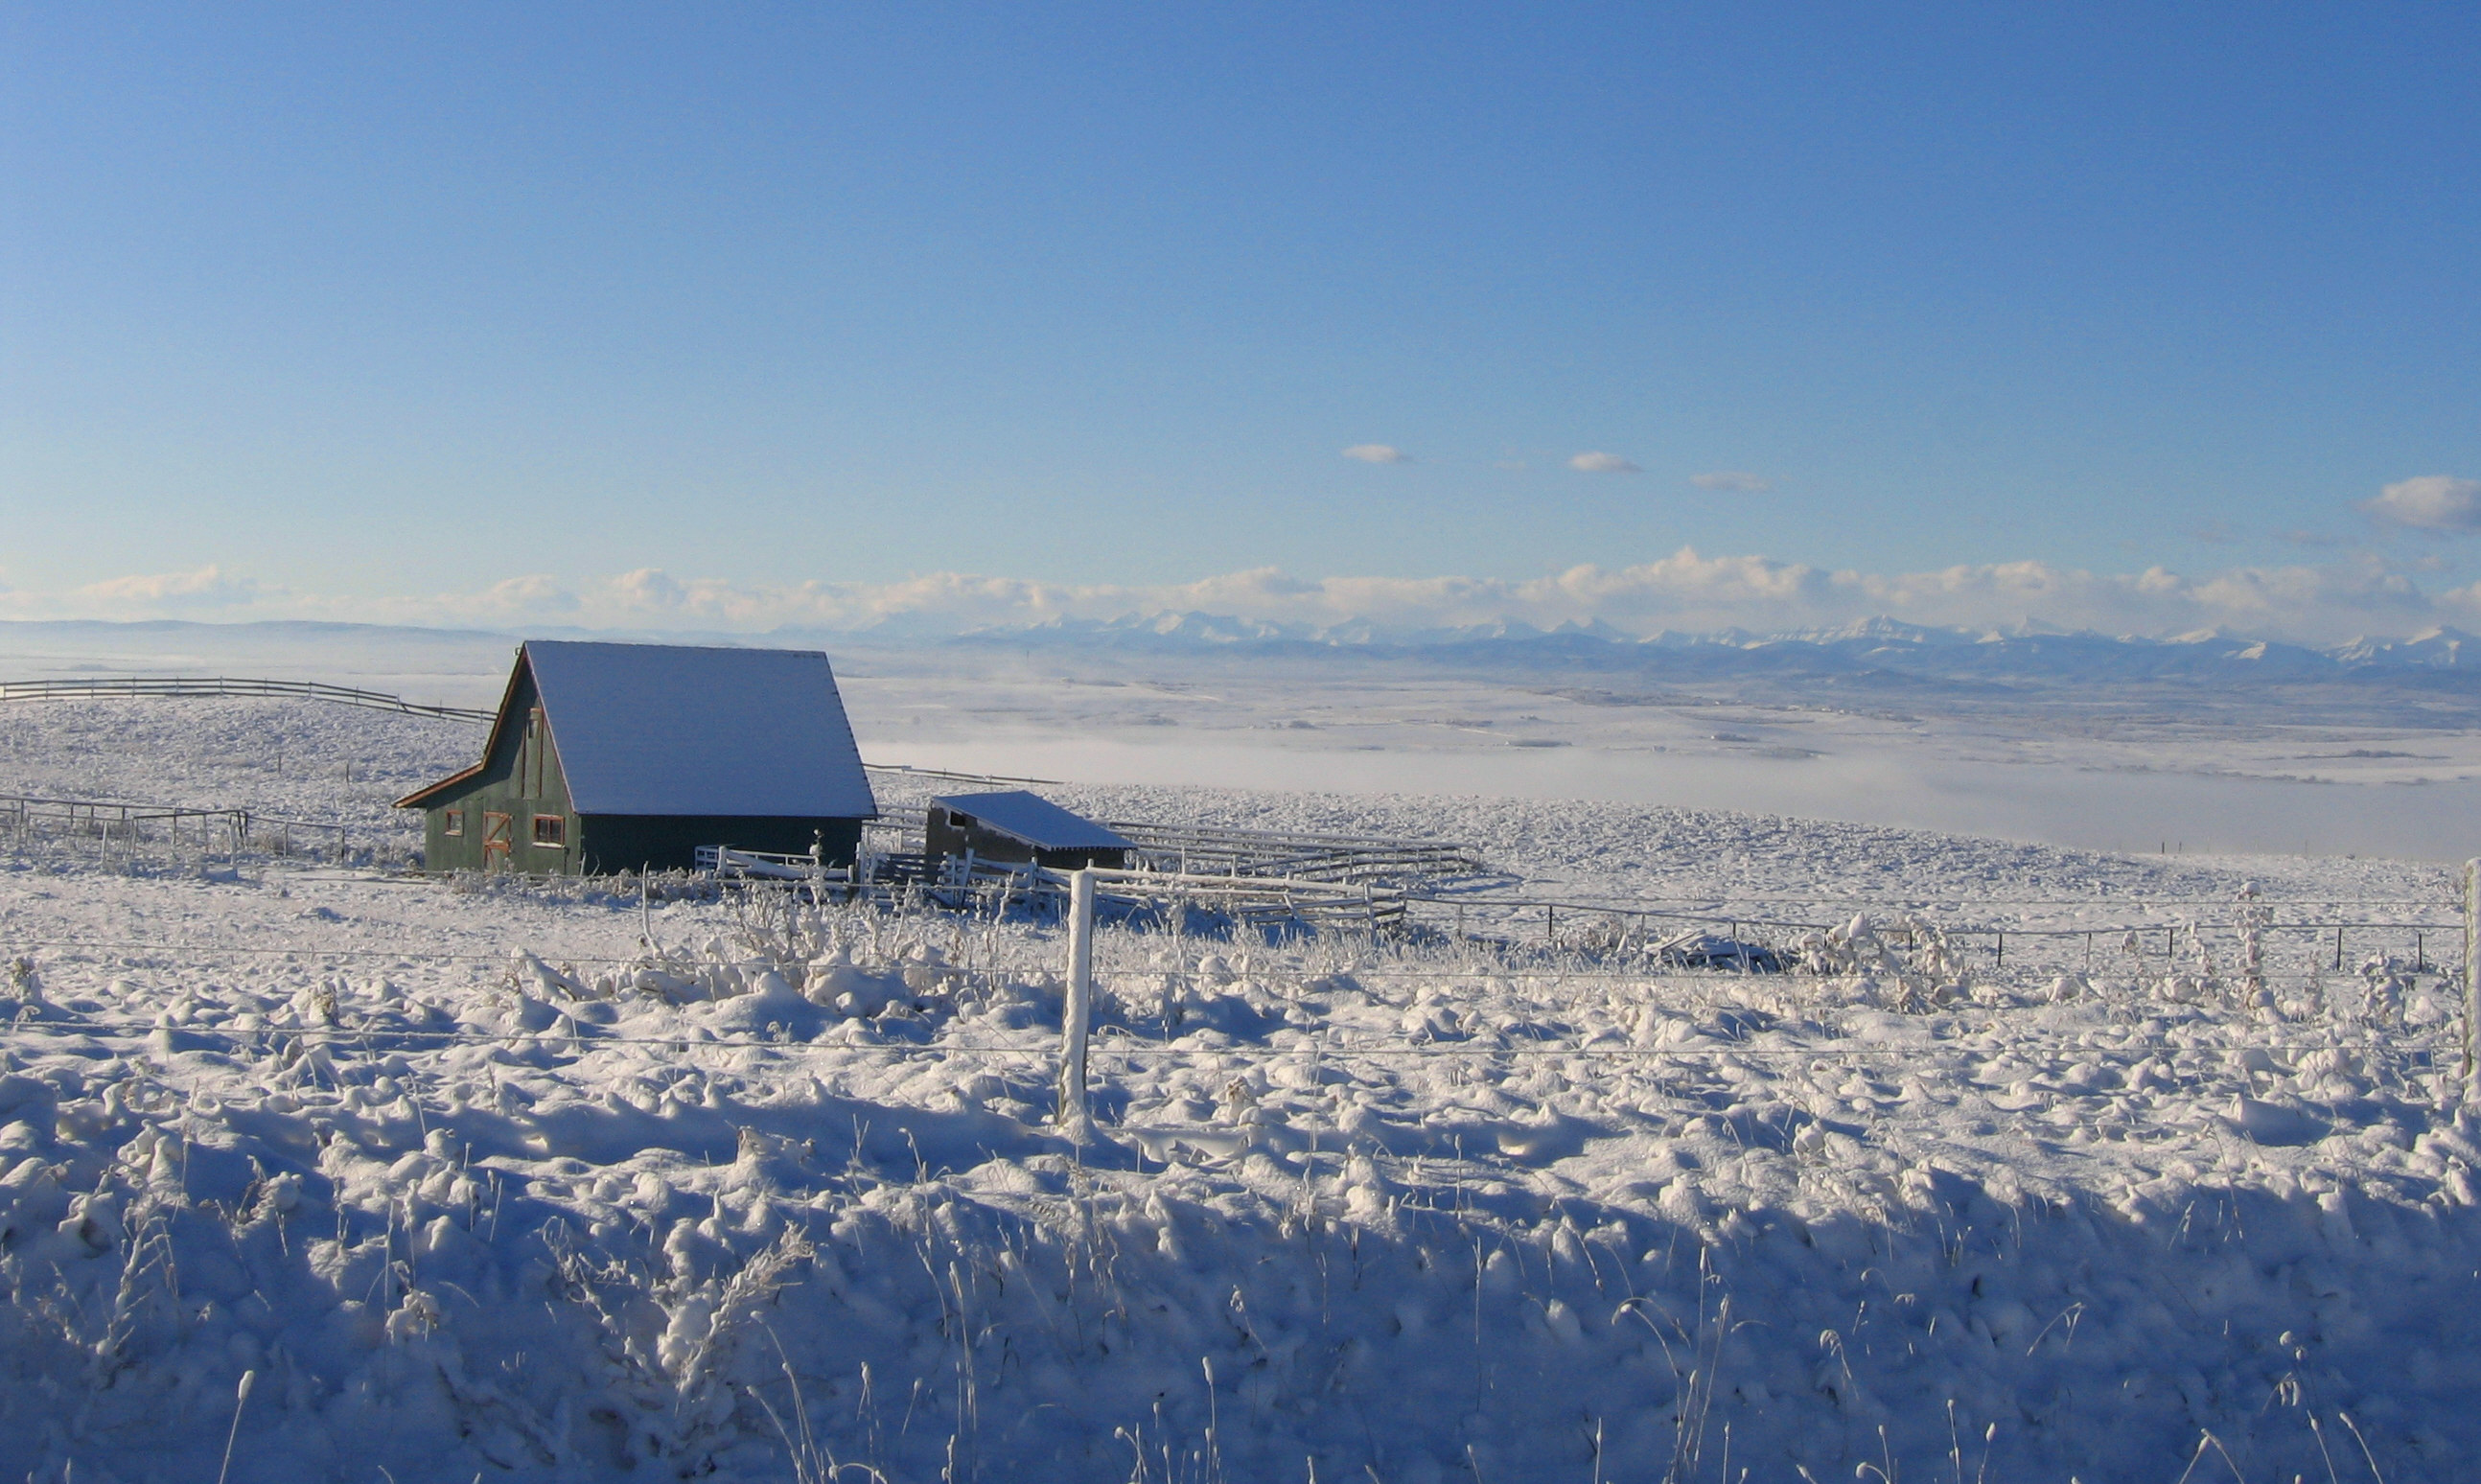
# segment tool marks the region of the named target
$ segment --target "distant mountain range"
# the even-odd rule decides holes
[[[1375,663],[1412,661],[1511,675],[1610,674],[1651,685],[1767,682],[1856,691],[2026,692],[2093,685],[2253,690],[2329,687],[2437,697],[2460,711],[2481,704],[2481,638],[2448,628],[2402,639],[2363,638],[2322,649],[2209,630],[2166,638],[2019,629],[1981,631],[1916,625],[1877,616],[1838,627],[1761,634],[1737,629],[1637,637],[1605,623],[1569,623],[1547,629],[1513,621],[1451,629],[1399,630],[1363,619],[1312,628],[1191,611],[957,631],[901,621],[863,631],[782,628],[765,634],[529,628],[534,637],[823,647],[831,652],[892,646],[995,647],[1245,658],[1297,657]],[[356,655],[429,670],[498,672],[517,633],[299,621],[205,624],[164,620],[130,623],[18,621],[0,623],[0,650],[115,661],[68,665],[67,669],[159,673],[252,673],[248,664],[281,660],[286,673]]]
[[[1921,626],[1877,616],[1836,628],[1762,634],[1734,630],[1640,638],[1597,621],[1543,629],[1518,622],[1442,630],[1394,631],[1361,620],[1316,628],[1198,612],[1182,612],[976,630],[949,642],[1013,646],[1306,655],[1411,656],[1488,667],[1515,666],[1623,670],[1683,679],[1761,677],[2019,685],[2104,681],[2224,684],[2390,682],[2481,693],[2481,639],[2445,628],[2404,639],[2363,638],[2323,649],[2208,630],[2167,638],[2028,630],[1980,631]],[[816,635],[821,642],[851,642],[856,636]]]

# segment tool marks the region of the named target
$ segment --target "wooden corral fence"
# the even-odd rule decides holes
[[[1048,916],[1066,906],[1070,873],[1027,865],[951,858],[935,880],[927,877],[920,855],[862,856],[855,869],[823,866],[811,857],[709,846],[695,850],[696,867],[724,879],[800,886],[837,899],[898,898],[911,892],[951,908],[998,912],[1019,905]],[[1140,869],[1095,872],[1099,899],[1128,909],[1168,915],[1188,906],[1217,912],[1245,928],[1291,924],[1385,931],[1403,923],[1407,899],[1397,891],[1327,880],[1242,874],[1200,874]]]
[[[1850,906],[1803,899],[1808,911],[1788,915],[1681,902],[1600,900],[1480,883],[1463,891],[1284,876],[1157,870],[1142,862],[1136,870],[1094,872],[1096,899],[1169,924],[1184,905],[1214,912],[1242,929],[1306,927],[1425,936],[1464,944],[1511,960],[1589,961],[1610,968],[1777,973],[1805,962],[1803,941],[1853,921]],[[2481,884],[2467,902],[2388,901],[2282,902],[2256,898],[2057,899],[1981,903],[1984,912],[2013,905],[2025,913],[2012,924],[1948,918],[1933,926],[1903,907],[1869,914],[1875,939],[1912,951],[1934,940],[1983,976],[2175,972],[2193,960],[2201,972],[2232,975],[2263,953],[2271,976],[2278,950],[2285,974],[2359,972],[2366,960],[2411,975],[2465,974],[2460,962],[2441,962],[2481,921]],[[711,848],[700,852],[701,867],[748,880],[811,881],[838,899],[920,902],[960,911],[999,913],[1020,906],[1049,918],[1066,910],[1069,872],[955,857],[931,880],[919,854],[862,855],[857,872],[817,869],[807,856],[766,857]]]
[[[1137,845],[1137,859],[1147,869],[1185,875],[1260,876],[1345,885],[1402,885],[1493,874],[1476,850],[1462,845],[1429,840],[1272,831],[1112,820],[1107,826]]]
[[[1245,928],[1299,925],[1389,932],[1407,924],[1412,896],[1511,886],[1518,878],[1495,871],[1469,846],[1436,840],[1114,820],[1106,824],[1135,845],[1128,871],[1099,872],[1093,879],[1100,901],[1121,908],[1169,916],[1187,905],[1214,912]],[[1045,913],[1065,907],[1066,875],[1021,865],[961,858],[948,860],[934,880],[925,852],[926,806],[888,805],[865,828],[855,871],[823,870],[802,855],[775,857],[715,846],[698,851],[699,869],[747,880],[809,881],[843,895],[889,896],[915,891],[951,907],[1002,911],[1018,904]],[[1044,780],[874,765],[870,771],[894,779],[930,779],[990,787],[1044,784]]]
[[[90,839],[108,845],[162,841],[210,853],[229,853],[248,838],[249,820],[247,810],[150,806],[115,801],[78,800],[12,795],[0,797],[0,831],[22,843],[40,838]]]
[[[1151,912],[1167,921],[1187,907],[1217,913],[1244,929],[1294,925],[1380,932],[1394,929],[1405,920],[1406,900],[1398,891],[1312,878],[1250,874],[1208,874],[1141,869],[1093,872],[1097,899],[1130,909]],[[1056,908],[1066,904],[1070,873],[1031,866],[956,860],[929,889],[961,904],[1004,910],[1015,900]]]
[[[1437,890],[1511,883],[1515,878],[1492,870],[1473,847],[1449,842],[1403,838],[1260,830],[1110,820],[1106,826],[1134,843],[1132,869],[1180,878],[1255,877],[1345,888],[1371,887],[1394,891]],[[890,807],[865,829],[867,851],[894,871],[920,872],[927,810],[921,807]]]
[[[967,783],[985,788],[1029,786],[1037,787],[1059,787],[1064,785],[1058,780],[976,773],[922,768],[906,765],[872,763],[865,762],[865,772],[887,775],[899,779],[915,779],[953,783]]]
[[[747,850],[726,846],[701,846],[693,851],[694,869],[726,876],[757,880],[817,883],[823,886],[849,888],[856,879],[854,872],[845,867],[825,867],[814,857],[801,854]]]
[[[302,820],[261,815],[246,809],[166,806],[112,800],[61,799],[24,795],[0,795],[0,839],[22,847],[42,841],[88,841],[107,852],[134,853],[156,846],[177,855],[188,850],[202,856],[232,856],[249,853],[321,860],[343,864],[373,856],[379,831],[363,827],[357,853],[354,827],[342,822]]]
[[[495,719],[493,711],[412,702],[392,694],[315,682],[234,677],[95,677],[0,682],[0,701],[118,698],[136,696],[269,696],[305,698],[408,715],[481,723]]]

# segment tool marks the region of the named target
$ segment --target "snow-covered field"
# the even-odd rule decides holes
[[[274,817],[348,823],[355,832],[385,831],[419,837],[418,820],[391,807],[395,799],[475,761],[483,730],[473,724],[339,706],[267,699],[182,698],[41,701],[0,706],[0,792],[50,798],[244,809]]]
[[[1559,892],[1722,916],[1988,926],[2176,924],[2163,943],[2020,939],[2002,971],[1983,941],[1866,930],[1812,940],[1820,974],[1683,973],[1588,950],[1589,924],[1553,949],[1318,939],[1282,947],[1105,930],[1093,1136],[1073,1141],[1054,1123],[1061,936],[1044,923],[639,898],[628,888],[459,883],[246,862],[125,862],[49,843],[0,860],[0,955],[20,958],[0,1088],[0,1473],[49,1480],[212,1478],[236,1480],[728,1477],[822,1479],[2171,1479],[2193,1477],[2457,1479],[2478,1456],[2481,1124],[2454,1079],[2450,870],[2384,859],[2119,856],[1874,826],[1640,804],[1127,785],[1060,795],[1110,816],[1448,836]],[[0,710],[14,787],[362,818],[399,789],[469,761],[475,730],[321,705],[154,700]],[[2418,973],[2408,929],[2360,929],[2338,972],[2318,920],[2432,924]]]

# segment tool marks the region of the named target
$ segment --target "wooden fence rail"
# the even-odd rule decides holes
[[[228,857],[246,853],[323,859],[341,864],[366,857],[376,859],[391,837],[404,833],[372,826],[265,816],[244,808],[170,806],[118,800],[65,799],[29,795],[0,795],[0,838],[23,846],[39,839],[82,839],[134,852],[143,846],[163,846],[177,853],[185,849]]]
[[[119,698],[137,696],[270,696],[305,698],[408,715],[481,723],[492,721],[494,711],[413,702],[392,694],[317,682],[236,677],[95,677],[0,682],[0,701]]]

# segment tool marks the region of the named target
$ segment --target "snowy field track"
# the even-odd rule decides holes
[[[232,1481],[726,1478],[810,1480],[2087,1480],[2468,1479],[2480,1455],[2481,1113],[2462,1097],[2449,934],[2370,933],[2337,967],[2310,920],[2454,923],[2453,873],[2432,864],[2305,858],[2141,858],[1715,811],[1397,795],[1090,788],[1062,798],[1111,817],[1446,837],[1538,882],[1609,900],[1828,922],[1792,975],[1675,970],[1577,938],[1513,946],[1326,936],[1277,944],[1103,928],[1090,1132],[1057,1123],[1062,931],[1027,919],[638,893],[634,885],[439,879],[265,862],[100,857],[56,842],[0,853],[0,1479],[213,1480]],[[474,728],[277,702],[64,702],[0,712],[17,790],[340,812],[468,761]],[[2153,924],[2170,950],[1997,965],[1941,926]]]

